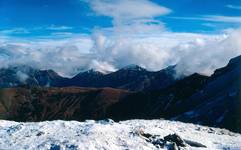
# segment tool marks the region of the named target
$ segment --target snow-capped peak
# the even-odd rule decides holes
[[[129,70],[142,71],[147,70],[142,67],[134,64],[130,64],[132,65],[128,65],[122,68],[122,70]]]
[[[91,68],[93,69],[88,70],[82,73],[95,74],[101,74],[105,75],[113,72],[111,71],[105,70],[95,69]]]

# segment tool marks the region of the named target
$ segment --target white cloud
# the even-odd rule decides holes
[[[203,41],[201,43],[197,41],[193,43],[188,43],[186,47],[177,47],[176,49],[180,51],[180,53],[177,53],[179,61],[178,62],[177,69],[178,73],[185,74],[189,74],[195,72],[197,72],[207,74],[211,74],[216,69],[225,66],[231,58],[241,55],[241,30],[239,29],[233,29],[235,30],[230,30],[225,33],[226,34],[220,35],[220,36],[213,39],[202,39]]]
[[[113,20],[113,24],[114,28],[110,29],[119,34],[123,32],[138,33],[144,33],[151,32],[159,30],[159,31],[163,31],[164,27],[163,23],[155,19],[155,17],[165,15],[171,12],[171,10],[165,7],[159,5],[148,0],[113,0],[115,1],[109,0],[87,0],[87,2],[95,13],[98,15],[107,16],[112,18]]]
[[[201,25],[212,28],[217,28],[217,25],[213,23],[204,23]]]
[[[207,21],[220,22],[235,23],[241,23],[241,16],[225,16],[211,15],[207,15],[206,17],[205,15],[202,19]]]
[[[73,35],[73,33],[71,32],[55,32],[51,33],[52,36],[56,36],[60,38],[61,37],[68,37]]]
[[[226,5],[227,8],[234,9],[241,10],[241,6],[239,5]]]
[[[176,33],[168,32],[157,35],[150,35],[141,37],[139,36],[112,36],[106,37],[101,34],[96,34],[94,39],[95,43],[94,49],[97,57],[99,61],[104,61],[109,63],[119,68],[131,64],[136,64],[144,67],[150,70],[159,70],[166,67],[170,65],[177,64],[177,70],[178,74],[190,74],[196,72],[202,73],[210,75],[214,70],[225,65],[231,58],[241,54],[241,34],[240,30],[234,30],[215,35],[194,34],[186,33]]]
[[[45,29],[52,30],[69,30],[74,28],[72,27],[66,26],[62,26],[52,25],[48,27]]]
[[[107,62],[103,61],[99,61],[95,59],[93,59],[90,64],[90,68],[94,69],[95,70],[105,74],[111,72],[113,72],[117,70],[113,65]]]
[[[113,1],[107,0],[85,0],[97,14],[111,17],[113,20],[113,27],[105,28],[96,28],[91,35],[71,35],[67,32],[55,32],[59,35],[69,38],[59,39],[48,39],[22,40],[4,37],[0,37],[0,67],[3,67],[14,64],[25,64],[42,69],[53,69],[62,75],[71,76],[81,71],[92,68],[102,72],[112,71],[130,64],[136,64],[151,70],[160,70],[170,65],[177,64],[177,74],[190,74],[196,72],[210,74],[217,68],[224,66],[228,61],[231,58],[241,54],[241,30],[237,29],[227,30],[218,34],[212,34],[176,33],[167,31],[163,23],[155,19],[155,17],[167,14],[170,10],[147,0],[117,0]],[[239,17],[215,16],[202,16],[202,18],[176,18],[179,19],[196,19],[217,22],[241,22]]]
[[[89,2],[93,10],[99,15],[108,16],[114,18],[114,23],[119,23],[123,21],[128,21],[137,19],[150,18],[151,18],[167,14],[170,12],[170,9],[158,5],[148,0],[99,0],[90,0]]]
[[[241,23],[241,16],[230,16],[214,15],[203,15],[205,16],[195,17],[167,17],[170,18],[174,19],[189,20],[200,20],[204,21],[217,22],[232,23]]]
[[[170,65],[177,64],[177,68],[178,74],[190,74],[196,72],[210,74],[217,68],[221,67],[227,64],[229,59],[230,59],[241,54],[241,29],[232,29],[216,35],[204,34],[181,33],[165,32],[158,34],[147,35],[133,34],[120,35],[113,34],[109,35],[105,35],[101,32],[92,35],[92,37],[88,36],[81,36],[73,38],[51,40],[47,39],[35,40],[25,40],[0,38],[0,67],[7,67],[8,65],[19,64],[24,64],[43,69],[53,69],[62,75],[71,76],[81,71],[93,68],[101,72],[112,71],[130,64],[136,64],[151,70],[160,70]]]
[[[19,80],[23,83],[27,82],[25,81],[30,77],[28,75],[20,71],[17,71],[16,75]]]
[[[177,33],[169,32],[165,29],[165,25],[160,21],[155,19],[155,17],[164,15],[170,13],[170,9],[161,6],[147,0],[117,0],[111,3],[107,0],[95,0],[91,1],[88,1],[92,9],[99,15],[110,16],[113,20],[113,27],[106,29],[99,29],[95,31],[92,38],[94,42],[94,45],[91,51],[94,52],[99,62],[103,61],[113,65],[118,68],[131,64],[137,64],[151,70],[159,70],[172,64],[178,64],[177,69],[178,73],[188,74],[198,72],[209,74],[215,69],[224,65],[230,58],[240,54],[240,46],[237,40],[227,38],[235,33],[240,31],[238,29],[228,33],[227,37],[225,32],[215,35],[194,34],[186,33]],[[181,19],[202,20],[214,22],[225,22],[240,23],[241,21],[240,17],[216,16],[202,16],[198,18],[192,17],[184,18],[176,17],[176,19]],[[234,44],[234,47],[230,47],[224,43]],[[227,54],[224,57],[222,53]]]
[[[50,34],[55,35],[61,35],[61,36],[65,35],[69,34],[68,35],[72,34],[71,32],[67,32],[65,31],[73,29],[73,27],[65,26],[60,26],[52,25],[48,27],[41,27],[43,26],[31,28],[26,29],[28,28],[16,27],[18,28],[12,28],[8,29],[0,30],[0,35],[11,35],[15,34],[13,35],[20,34],[29,34],[33,32],[40,31],[52,30],[50,31],[54,32]]]
[[[91,61],[93,56],[89,52],[90,47],[91,49],[92,41],[88,38],[84,36],[83,37],[79,37],[64,39],[52,40],[48,39],[32,40],[34,39],[28,40],[22,40],[10,38],[11,39],[3,39],[0,43],[0,67],[6,67],[10,65],[21,64],[25,64],[34,67],[42,69],[53,69],[59,73],[63,75],[70,76],[75,74],[79,72],[79,69],[88,69],[89,64]]]
[[[3,34],[1,35],[8,34],[26,34],[30,33],[27,29],[23,28],[11,28],[13,29],[0,30],[0,35]]]

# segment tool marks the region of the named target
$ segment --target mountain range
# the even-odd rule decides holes
[[[132,65],[128,66],[116,71],[117,72],[112,72],[108,74],[104,74],[100,72],[96,71],[92,69],[78,74],[72,78],[66,78],[59,75],[52,70],[41,70],[35,69],[31,67],[22,65],[24,66],[13,66],[6,68],[0,69],[0,87],[2,88],[17,87],[26,85],[29,86],[55,87],[67,87],[71,86],[84,87],[102,87],[100,88],[107,87],[130,90],[131,91],[138,91],[156,89],[162,89],[175,82],[176,79],[174,75],[175,73],[175,66],[171,66],[162,70],[154,72],[148,71],[141,67],[136,65]]]
[[[125,67],[113,73],[105,74],[92,70],[81,73],[70,79],[61,77],[52,70],[40,71],[24,66],[19,74],[19,69],[15,67],[0,70],[0,83],[1,87],[9,87],[0,89],[0,118],[18,121],[37,121],[63,119],[66,120],[78,120],[111,118],[117,121],[131,119],[149,119],[162,118],[211,126],[226,128],[233,131],[241,133],[241,99],[240,95],[241,89],[241,56],[231,59],[227,66],[216,70],[213,75],[209,76],[201,75],[197,73],[184,77],[178,79],[174,77],[175,69],[175,65],[156,72],[150,72],[138,66]]]

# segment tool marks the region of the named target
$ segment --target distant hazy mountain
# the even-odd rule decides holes
[[[104,74],[100,72],[96,71],[92,69],[88,71],[80,73],[73,77],[74,78],[69,79],[62,77],[52,70],[39,70],[26,66],[9,67],[9,68],[0,69],[0,87],[4,88],[9,87],[18,87],[24,85],[32,86],[59,87],[73,86],[84,87],[109,87],[116,88],[125,89],[133,91],[137,91],[155,89],[161,89],[166,87],[175,82],[176,80],[174,77],[175,71],[173,66],[167,68],[156,72],[150,72],[145,69],[135,65],[130,65],[132,66],[125,67],[117,71],[108,74]]]
[[[32,67],[22,65],[20,66],[11,66],[7,68],[4,68],[0,69],[0,86],[1,88],[12,87],[17,87],[25,85],[32,86],[56,86],[61,84],[66,78],[64,78],[60,76],[55,72],[52,70],[40,70],[32,68]]]
[[[110,73],[105,75],[100,72],[99,72],[92,70],[78,74],[69,81],[67,86],[91,87],[109,87],[116,88],[125,89],[133,91],[137,91],[155,89],[161,89],[166,87],[175,82],[175,78],[174,77],[175,71],[173,66],[162,70],[157,72],[151,72],[139,66],[135,65],[131,65],[123,68],[115,72]]]

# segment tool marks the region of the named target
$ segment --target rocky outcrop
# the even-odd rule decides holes
[[[170,134],[166,136],[163,138],[162,139],[160,135],[152,135],[148,133],[140,132],[140,136],[144,137],[146,140],[146,141],[151,143],[157,147],[158,148],[167,148],[169,150],[179,150],[181,146],[182,147],[187,147],[187,146],[199,148],[206,148],[208,147],[200,143],[194,141],[183,139],[178,135],[174,133],[175,134]]]

